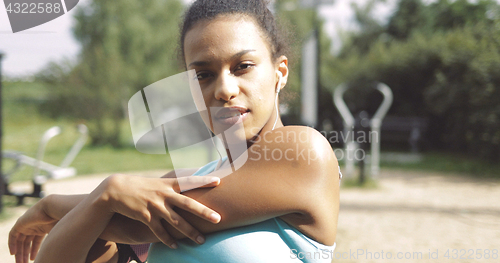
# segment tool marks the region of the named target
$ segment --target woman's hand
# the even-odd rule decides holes
[[[180,194],[181,189],[191,189],[201,187],[212,187],[216,186],[220,183],[220,179],[216,177],[198,176],[193,176],[178,178],[149,178],[121,175],[113,175],[107,179],[106,185],[102,194],[102,198],[108,204],[110,211],[141,222],[150,228],[153,234],[163,243],[173,248],[177,247],[175,240],[166,230],[163,224],[168,223],[187,237],[200,244],[204,242],[204,238],[202,234],[178,214],[174,211],[174,207],[187,211],[212,223],[218,223],[220,220],[220,215],[211,209],[192,199],[184,195]]]
[[[28,263],[29,259],[34,260],[37,254],[44,236],[45,237],[58,221],[47,214],[45,208],[46,203],[49,197],[47,197],[38,202],[19,218],[9,233],[9,239],[8,244],[11,255],[15,255],[16,263]]]
[[[113,211],[143,223],[148,227],[157,239],[172,246],[174,241],[164,228],[163,224],[173,222],[172,226],[185,235],[199,243],[199,232],[171,209],[176,206],[211,222],[216,223],[220,220],[220,216],[212,210],[190,198],[180,194],[180,185],[185,189],[200,187],[216,187],[220,182],[218,178],[191,176],[179,179],[165,178],[148,178],[119,175],[114,175],[106,180],[104,190],[101,195],[106,197]],[[16,263],[27,263],[29,259],[34,260],[37,255],[42,240],[49,233],[56,223],[77,205],[89,195],[68,196],[58,195],[51,195],[41,200],[28,210],[19,218],[9,234],[9,250],[16,258]],[[117,225],[114,231],[121,235],[132,230],[128,225]],[[142,231],[141,235],[149,231]],[[139,237],[136,242],[141,242]]]

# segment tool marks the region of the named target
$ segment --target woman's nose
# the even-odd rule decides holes
[[[237,81],[234,76],[227,74],[221,74],[218,79],[215,90],[215,98],[218,100],[229,101],[235,98],[239,93],[239,87]]]

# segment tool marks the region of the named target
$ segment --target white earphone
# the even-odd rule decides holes
[[[276,88],[276,92],[279,93],[281,88],[281,86],[283,75],[281,71],[277,71],[277,72],[279,79],[278,84]]]
[[[279,79],[278,84],[276,88],[275,108],[276,113],[278,116],[278,97],[281,87],[283,75],[280,71],[277,71],[277,72]],[[275,122],[273,126],[272,130],[274,130],[277,123],[278,117],[277,115],[275,121]]]

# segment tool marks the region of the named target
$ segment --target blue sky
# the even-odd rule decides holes
[[[73,21],[72,15],[75,9],[60,17],[37,27],[13,34],[8,19],[3,0],[0,0],[0,49],[5,55],[2,65],[2,69],[5,76],[10,77],[21,77],[28,78],[40,70],[51,61],[59,61],[64,59],[75,60],[79,51],[79,44],[74,39],[71,32]],[[351,2],[363,3],[367,0],[336,0],[334,4],[319,6],[320,14],[326,19],[327,25],[325,29],[329,35],[333,36],[335,40],[333,48],[338,48],[340,44],[338,37],[337,29],[351,29],[355,27],[353,13],[350,6]],[[395,0],[387,0],[387,4],[380,4],[374,11],[382,22],[391,13]],[[79,5],[86,4],[89,0],[80,0]],[[183,0],[189,3],[190,0]],[[288,8],[295,8],[291,6]]]
[[[73,22],[72,15],[75,9],[56,19],[31,29],[13,34],[10,25],[3,0],[0,0],[0,51],[5,54],[2,65],[3,75],[10,76],[22,76],[27,77],[40,70],[50,61],[58,61],[64,58],[74,59],[78,53],[79,49],[79,45],[73,38],[70,30]],[[83,0],[84,3],[89,0]]]

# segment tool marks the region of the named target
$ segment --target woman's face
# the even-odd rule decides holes
[[[208,21],[202,20],[196,24],[187,32],[184,43],[185,59],[188,71],[194,69],[197,75],[204,101],[212,120],[204,116],[205,123],[214,133],[218,134],[236,123],[242,123],[244,128],[244,134],[239,134],[246,140],[253,138],[262,130],[271,130],[276,117],[274,109],[275,105],[276,88],[278,81],[278,70],[283,73],[282,87],[286,84],[287,72],[287,59],[283,56],[276,61],[272,60],[270,46],[253,19],[246,16],[226,15]]]

